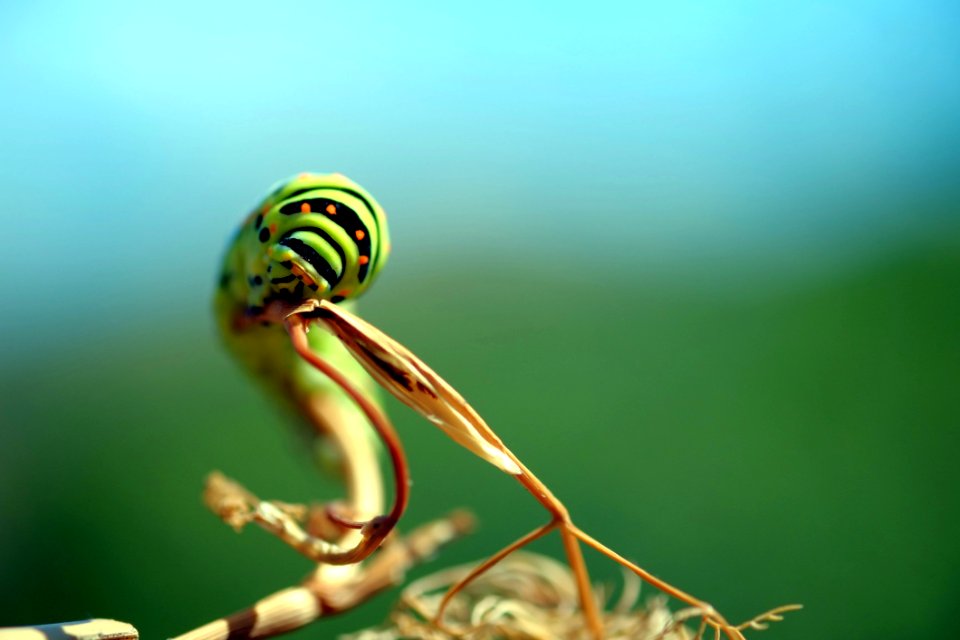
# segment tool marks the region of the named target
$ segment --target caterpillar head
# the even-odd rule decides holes
[[[367,191],[341,174],[303,173],[277,184],[249,217],[237,240],[243,246],[241,267],[246,279],[248,307],[262,307],[268,300],[279,298],[295,301],[311,298],[326,299],[336,302],[357,296],[366,290],[385,263],[390,248],[384,211]]]

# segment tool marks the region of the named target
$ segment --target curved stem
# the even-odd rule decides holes
[[[361,560],[371,553],[378,545],[370,542],[379,542],[390,533],[406,509],[409,499],[409,470],[405,454],[396,431],[379,408],[337,369],[311,350],[307,337],[307,328],[309,320],[295,314],[286,317],[284,325],[291,339],[294,349],[305,361],[328,377],[346,393],[350,396],[367,418],[386,448],[392,464],[395,489],[393,504],[388,515],[375,518],[364,525],[365,540],[358,545],[355,556],[348,556],[350,563]]]

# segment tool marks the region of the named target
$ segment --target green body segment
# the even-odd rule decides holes
[[[233,241],[222,269],[220,287],[225,293],[254,310],[261,308],[271,299],[303,300],[312,297],[337,302],[360,295],[369,286],[385,263],[390,249],[385,214],[373,197],[360,186],[340,174],[316,174],[304,173],[277,184],[249,216]]]
[[[348,396],[325,376],[303,361],[294,351],[289,337],[281,325],[249,325],[238,331],[238,319],[257,316],[273,299],[297,304],[311,298],[326,299],[352,308],[352,299],[366,290],[386,261],[389,248],[385,213],[369,193],[343,175],[303,173],[277,184],[249,216],[234,237],[223,260],[214,305],[221,336],[233,356],[287,408],[303,415],[319,396],[336,401],[339,419],[356,422],[357,431],[373,436],[372,430]],[[377,385],[333,335],[318,329],[308,334],[311,349],[341,371],[363,392],[375,397]],[[316,424],[318,416],[307,414],[308,419]]]

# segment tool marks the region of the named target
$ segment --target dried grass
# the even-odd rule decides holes
[[[431,622],[445,590],[473,569],[473,564],[443,570],[411,583],[403,592],[386,625],[345,636],[341,640],[501,640],[590,640],[580,608],[575,581],[568,567],[550,558],[535,553],[517,552],[480,577],[454,598],[446,611],[443,630]],[[666,599],[661,596],[652,597],[639,607],[640,580],[632,574],[625,574],[623,590],[616,602],[604,610],[603,619],[607,640],[690,640],[695,635],[682,625],[683,620],[695,616],[700,612],[688,610],[674,615],[666,606]],[[602,589],[595,589],[595,596],[600,603],[607,599]]]

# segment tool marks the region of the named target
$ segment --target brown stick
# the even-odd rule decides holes
[[[137,629],[128,623],[107,619],[90,619],[81,621],[49,624],[36,626],[6,627],[0,629],[0,640],[137,640],[139,636]]]
[[[600,640],[604,637],[603,626],[597,604],[593,597],[589,575],[578,541],[571,534],[572,523],[567,508],[512,452],[508,452],[524,473],[516,477],[518,481],[552,514],[560,528],[561,536],[567,559],[576,580],[581,607],[588,625],[594,637]]]
[[[515,551],[542,537],[551,531],[558,525],[556,521],[551,522],[528,533],[471,569],[469,573],[448,589],[442,598],[433,621],[440,627],[444,627],[443,618],[446,609],[454,597],[474,580]]]
[[[323,373],[347,393],[365,415],[385,446],[392,463],[395,488],[394,502],[388,515],[375,517],[363,524],[364,538],[351,553],[346,553],[341,556],[348,563],[356,562],[363,559],[373,552],[396,525],[406,508],[409,500],[409,472],[406,457],[396,431],[376,405],[356,388],[341,372],[311,350],[307,338],[307,322],[297,314],[287,316],[284,324],[291,338],[295,351],[312,366]]]

